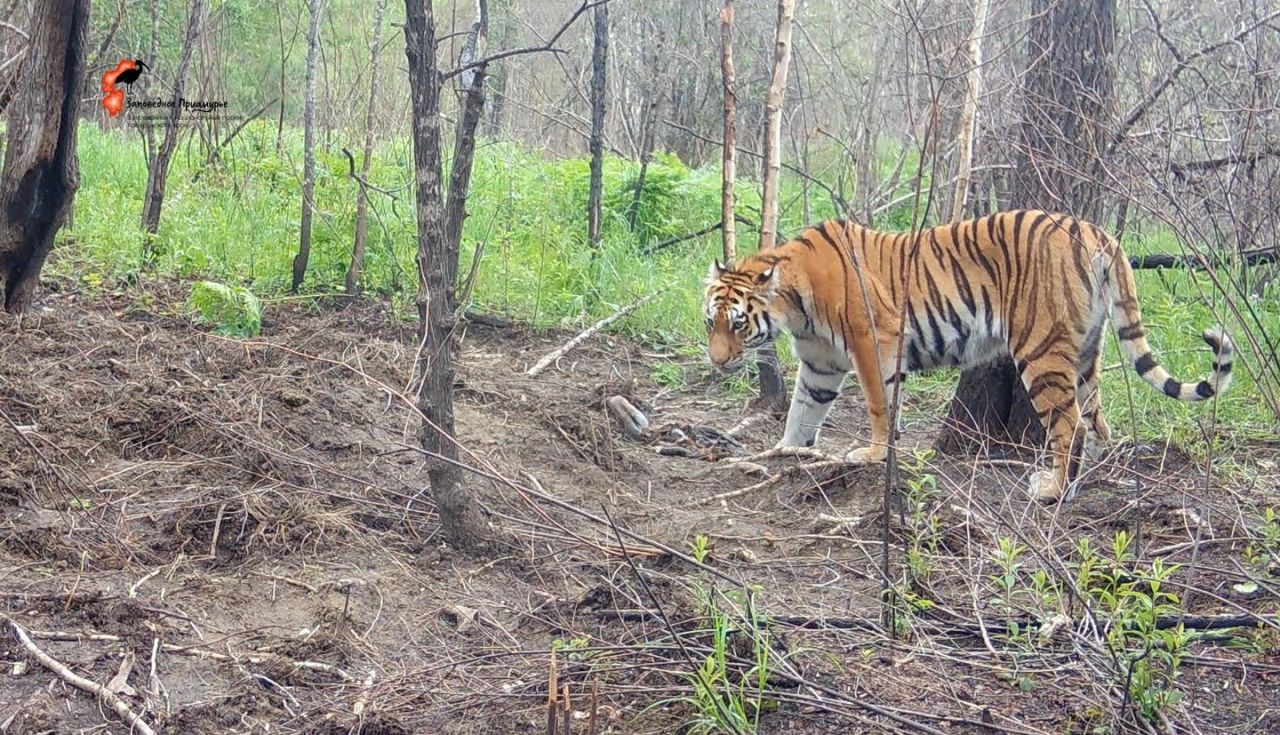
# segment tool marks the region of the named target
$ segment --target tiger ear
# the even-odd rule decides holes
[[[756,276],[756,283],[762,286],[767,284],[772,281],[775,274],[776,266],[771,266]]]
[[[725,273],[729,272],[729,268],[721,264],[719,260],[715,259],[709,269],[708,274],[708,282],[712,282]]]

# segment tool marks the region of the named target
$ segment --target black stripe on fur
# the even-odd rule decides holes
[[[838,392],[827,389],[813,387],[806,384],[804,387],[813,400],[821,404],[832,403],[838,396]]]
[[[1146,353],[1138,358],[1134,363],[1134,369],[1140,376],[1144,376],[1149,372],[1157,367],[1158,363],[1151,353]]]

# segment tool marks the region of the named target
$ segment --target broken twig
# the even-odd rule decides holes
[[[42,665],[72,685],[95,696],[113,710],[130,726],[132,731],[144,735],[155,735],[155,730],[149,725],[118,696],[104,687],[71,671],[68,667],[50,656],[37,646],[22,627],[16,621],[6,617],[14,636],[24,649]]]
[[[619,320],[654,298],[657,294],[651,293],[618,310],[611,315],[600,320],[579,334],[559,348],[546,355],[525,372],[527,376],[534,377],[543,372],[546,368],[569,352],[577,347],[602,329]]]

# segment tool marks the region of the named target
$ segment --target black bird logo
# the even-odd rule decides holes
[[[104,95],[102,102],[110,117],[115,117],[123,111],[125,99],[125,91],[115,85],[120,84],[130,85],[138,79],[144,70],[150,69],[141,59],[121,59],[117,65],[103,75],[101,91]]]

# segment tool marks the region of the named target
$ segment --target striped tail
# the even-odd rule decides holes
[[[1204,330],[1202,337],[1214,353],[1212,372],[1197,383],[1180,382],[1160,366],[1147,341],[1136,293],[1136,287],[1128,260],[1116,246],[1109,273],[1110,281],[1111,317],[1122,352],[1143,380],[1166,395],[1181,401],[1194,402],[1206,400],[1226,391],[1230,385],[1234,348],[1232,341],[1223,331],[1215,329]]]

